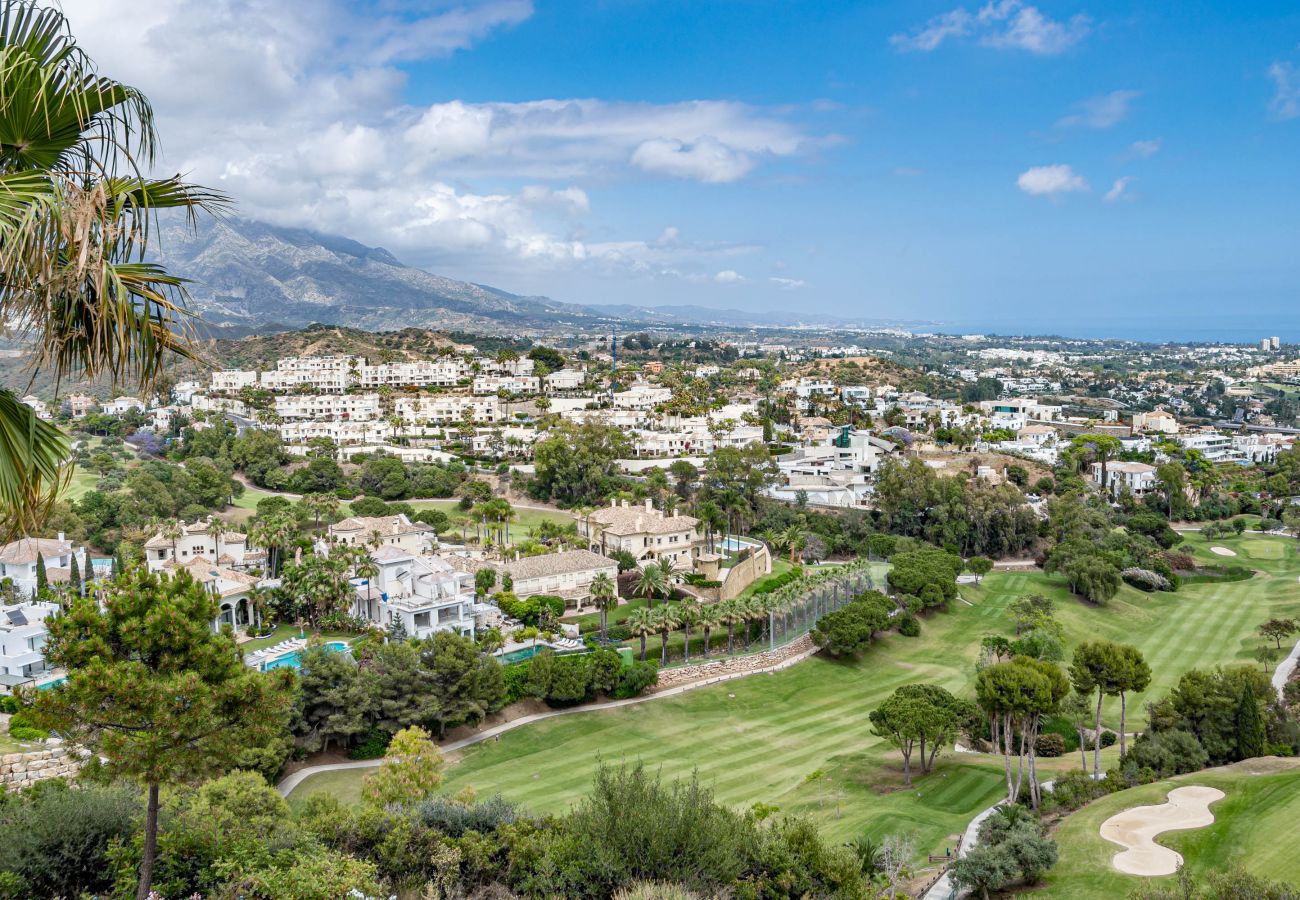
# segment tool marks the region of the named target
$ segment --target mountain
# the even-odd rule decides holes
[[[607,317],[592,310],[539,297],[522,297],[492,287],[446,278],[402,263],[386,250],[368,247],[353,240],[248,220],[204,218],[196,232],[178,221],[164,223],[162,258],[171,271],[191,279],[193,306],[211,335],[233,337],[256,332],[300,328],[313,323],[340,324],[371,331],[416,327],[494,332],[523,327],[575,323],[598,327]]]
[[[733,309],[718,309],[687,304],[647,306],[597,304],[588,306],[589,311],[626,321],[666,325],[721,325],[731,327],[755,326],[762,327],[782,327],[802,325],[818,325],[829,326],[859,324],[857,320],[827,314],[805,313],[793,313],[781,311],[745,311]]]

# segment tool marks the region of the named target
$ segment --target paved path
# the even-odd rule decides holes
[[[979,828],[994,812],[1004,805],[1006,801],[1000,801],[977,815],[968,826],[964,833],[957,852],[957,858],[964,857],[977,844]],[[952,882],[949,873],[945,872],[922,896],[922,900],[952,900],[965,895],[965,891],[959,891]],[[1054,781],[1041,782],[1040,788],[1045,791],[1051,791]]]
[[[728,674],[692,682],[635,698],[607,701],[589,705],[536,713],[493,726],[468,737],[439,745],[444,753],[454,752],[484,741],[516,728],[554,717],[612,709],[679,695],[692,690],[754,675],[771,673],[785,669],[807,659],[818,651],[815,647],[764,668]],[[277,792],[286,797],[305,780],[313,775],[325,772],[378,767],[383,759],[372,759],[307,767],[291,774],[277,785]]]
[[[1281,699],[1285,687],[1290,677],[1300,662],[1300,641],[1298,641],[1290,653],[1276,668],[1272,678],[1272,686]]]

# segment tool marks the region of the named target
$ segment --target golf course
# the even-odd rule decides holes
[[[979,584],[962,584],[960,599],[924,620],[919,638],[886,634],[856,661],[836,661],[819,655],[776,674],[759,675],[614,710],[574,714],[524,726],[462,751],[448,768],[445,789],[451,793],[471,785],[480,797],[498,793],[536,812],[561,812],[586,793],[599,763],[640,760],[674,778],[696,771],[723,801],[742,807],[763,804],[810,817],[834,840],[901,832],[914,832],[920,852],[944,853],[973,816],[1005,794],[1001,757],[949,752],[909,789],[903,789],[900,756],[871,730],[868,714],[899,685],[933,682],[961,696],[973,696],[974,669],[983,635],[1013,633],[1006,606],[1016,598],[1035,593],[1053,597],[1066,634],[1066,655],[1080,641],[1104,638],[1137,645],[1150,664],[1154,676],[1147,692],[1127,698],[1129,731],[1143,727],[1146,702],[1166,692],[1186,669],[1237,663],[1260,665],[1254,656],[1263,643],[1255,629],[1270,616],[1300,616],[1300,561],[1292,538],[1249,534],[1207,541],[1193,533],[1183,547],[1205,565],[1224,565],[1226,557],[1209,549],[1220,546],[1237,555],[1227,562],[1257,570],[1251,579],[1186,584],[1175,593],[1143,593],[1125,585],[1106,607],[1092,606],[1069,594],[1063,578],[1035,571],[993,572]],[[358,797],[364,769],[324,773],[307,778],[291,795],[292,803],[321,790],[351,802]],[[1061,771],[1079,765],[1077,753],[1039,762],[1040,771]],[[1131,804],[1124,793],[1105,799],[1112,813]],[[1223,815],[1208,832],[1232,829],[1235,816]],[[1106,706],[1106,723],[1118,726],[1118,703]],[[1103,755],[1103,766],[1116,759],[1114,747]],[[1172,840],[1197,841],[1198,837],[1185,832]],[[1070,855],[1076,869],[1091,863]]]

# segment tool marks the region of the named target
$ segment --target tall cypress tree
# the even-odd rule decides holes
[[[36,562],[36,598],[43,599],[48,595],[48,581],[46,569],[43,557],[38,551]]]
[[[1253,687],[1247,684],[1244,688],[1240,699],[1236,717],[1237,733],[1237,754],[1239,759],[1247,759],[1264,756],[1266,748],[1266,728]]]
[[[71,593],[75,596],[81,596],[83,592],[82,579],[79,564],[76,556],[74,553],[71,558],[69,585]]]

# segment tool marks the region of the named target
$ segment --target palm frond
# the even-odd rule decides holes
[[[64,489],[71,474],[71,466],[64,466],[71,448],[68,438],[56,427],[39,419],[33,410],[24,404],[10,391],[0,391],[0,509],[5,513],[0,519],[0,542],[8,542],[36,530],[45,519]]]

